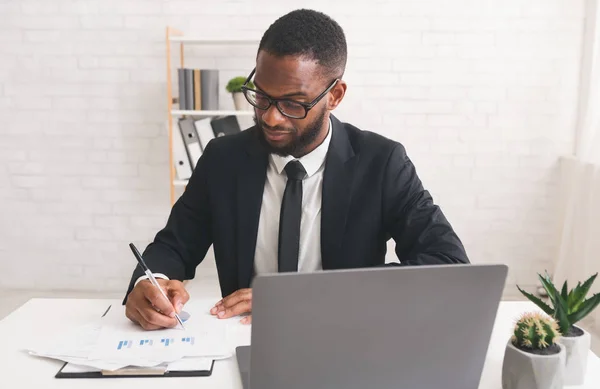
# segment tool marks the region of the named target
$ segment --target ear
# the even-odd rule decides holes
[[[339,80],[334,87],[333,87],[328,95],[328,103],[327,107],[329,110],[333,110],[340,104],[344,97],[347,88],[347,84],[343,80]]]

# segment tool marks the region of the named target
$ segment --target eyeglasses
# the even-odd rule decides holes
[[[247,85],[250,81],[256,70],[256,67],[250,74],[241,88],[246,98],[251,105],[261,110],[268,110],[272,104],[275,104],[281,114],[287,117],[295,119],[302,119],[306,117],[309,110],[313,108],[335,85],[339,80],[337,77],[322,93],[309,103],[305,103],[287,99],[275,99],[260,91],[248,87]]]

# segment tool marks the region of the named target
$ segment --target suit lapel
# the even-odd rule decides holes
[[[322,263],[324,269],[335,269],[344,267],[343,258],[340,254],[340,250],[345,228],[352,191],[352,182],[354,175],[354,168],[358,159],[354,154],[344,126],[338,119],[331,115],[332,125],[332,137],[329,150],[327,155],[323,181],[321,221],[321,241]]]
[[[249,288],[253,273],[254,258],[261,206],[268,161],[268,155],[261,146],[257,139],[253,136],[248,145],[246,158],[241,164],[237,179],[237,211],[238,215],[237,234],[238,278],[238,288]],[[255,129],[247,129],[252,132]]]

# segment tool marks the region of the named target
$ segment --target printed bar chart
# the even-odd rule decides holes
[[[186,338],[182,338],[181,341],[185,343],[191,343],[189,344],[194,345],[194,339],[196,338],[192,337],[184,337]]]
[[[128,347],[126,348],[131,348],[133,342],[130,340],[121,340],[123,341],[119,341],[119,343],[117,347],[117,350],[121,350],[123,348]]]
[[[132,351],[139,349],[146,349],[150,348],[153,349],[159,347],[171,347],[175,346],[176,340],[175,338],[145,338],[141,339],[137,339],[129,340],[122,340],[118,341],[116,348],[117,350],[132,349]],[[195,337],[191,336],[185,336],[187,337],[178,338],[176,339],[181,339],[181,342],[177,341],[179,345],[187,347],[195,345]]]
[[[161,338],[161,343],[163,343],[165,347],[167,347],[171,344],[174,343],[174,339],[170,338],[163,338],[162,340]]]

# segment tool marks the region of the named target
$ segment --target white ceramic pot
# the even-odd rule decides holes
[[[251,107],[247,100],[242,92],[235,92],[231,95],[233,95],[234,105],[236,110],[241,111],[250,110]]]
[[[565,346],[566,354],[565,379],[565,385],[582,385],[585,379],[587,364],[587,360],[591,344],[591,337],[589,333],[578,326],[583,331],[583,335],[575,337],[570,337],[562,336],[558,342]]]
[[[564,346],[557,342],[561,352],[551,355],[539,355],[525,352],[515,347],[509,340],[505,350],[502,371],[502,389],[563,389],[564,381],[564,373],[566,354]]]

